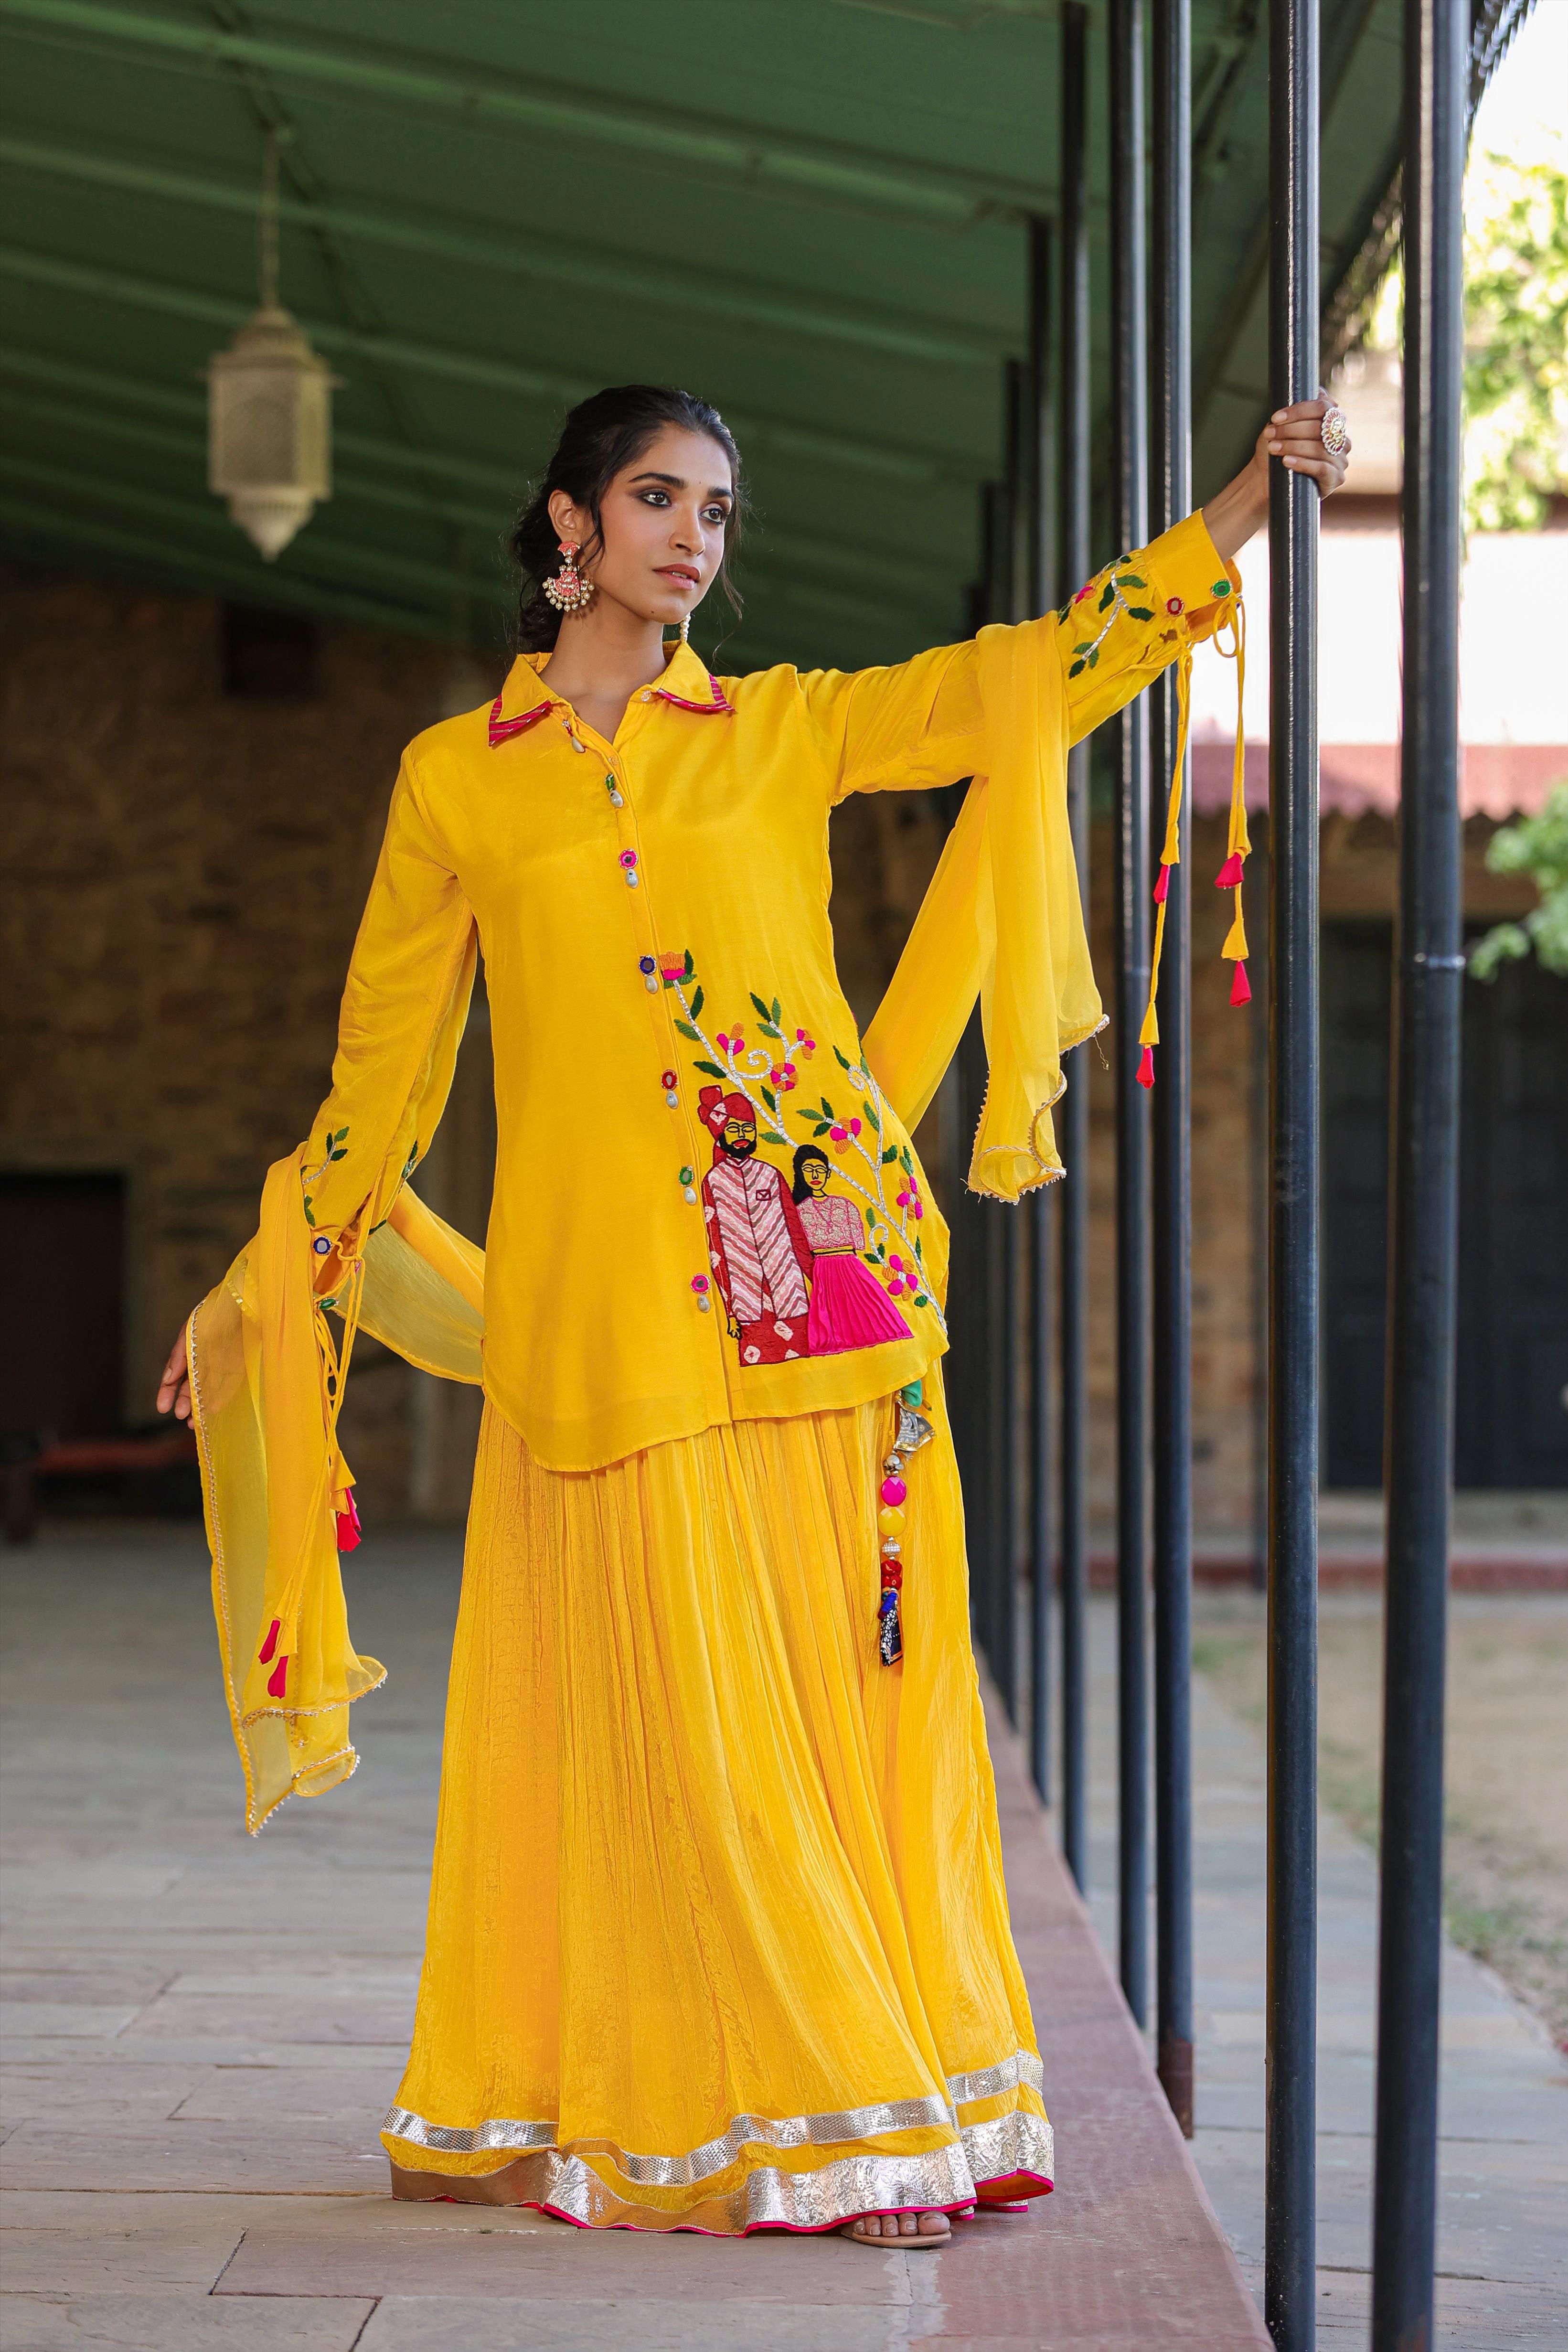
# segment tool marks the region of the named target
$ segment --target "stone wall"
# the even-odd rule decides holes
[[[0,589],[5,667],[0,730],[7,805],[4,910],[5,1098],[0,1112],[0,1165],[39,1169],[120,1168],[130,1179],[131,1279],[127,1305],[126,1416],[147,1421],[158,1370],[179,1321],[251,1234],[264,1170],[304,1135],[327,1084],[340,990],[402,744],[444,707],[454,659],[444,647],[345,632],[320,638],[315,691],[288,701],[225,693],[222,610],[210,603],[72,583],[13,582]],[[1200,823],[1195,845],[1194,1363],[1195,1492],[1199,1527],[1241,1541],[1250,1528],[1258,1405],[1255,1278],[1264,1007],[1228,1007],[1229,968],[1218,961],[1229,904],[1207,886],[1223,856],[1222,825]],[[344,1419],[345,1445],[372,1516],[460,1514],[476,1421],[474,1403],[361,1342]],[[833,923],[845,989],[862,1024],[875,1007],[940,849],[944,816],[935,797],[887,795],[852,802],[835,816]],[[1095,1043],[1074,1056],[1092,1087],[1092,1454],[1096,1517],[1109,1519],[1113,1488],[1113,1147],[1108,1063]],[[434,1204],[477,1234],[488,1139],[488,1038],[481,1017],[465,1047],[451,1116],[423,1178]],[[1393,906],[1394,847],[1385,822],[1332,820],[1324,830],[1323,913],[1387,914]],[[1092,925],[1096,966],[1111,999],[1111,841],[1103,823],[1094,828]],[[1466,902],[1474,912],[1514,910],[1519,896],[1483,872],[1484,824],[1469,828]],[[487,690],[471,673],[466,703]]]

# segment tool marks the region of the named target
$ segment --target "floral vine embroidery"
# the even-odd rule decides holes
[[[854,1065],[834,1045],[834,1055],[852,1091],[862,1098],[870,1118],[838,1110],[824,1091],[815,1105],[800,1107],[794,1115],[810,1124],[813,1139],[828,1136],[841,1162],[840,1174],[866,1202],[867,1256],[877,1265],[893,1297],[907,1294],[914,1307],[928,1308],[945,1335],[946,1322],[925,1279],[923,1246],[919,1234],[911,1230],[924,1216],[925,1207],[909,1148],[885,1139],[883,1098],[864,1056]],[[707,1055],[694,1062],[696,1070],[743,1093],[758,1113],[759,1140],[789,1149],[792,1141],[785,1129],[782,1098],[799,1086],[801,1062],[814,1055],[818,1042],[799,1026],[790,1038],[781,1003],[749,992],[758,1030],[768,1045],[748,1046],[739,1024],[710,1039],[699,1023],[705,997],[688,949],[681,957],[661,960],[664,984],[675,992],[683,1013],[674,1026]],[[902,1184],[891,1206],[886,1194],[885,1170],[896,1166]],[[863,1162],[875,1190],[842,1162],[852,1155]]]
[[[1105,615],[1096,636],[1074,644],[1074,659],[1067,672],[1069,678],[1076,677],[1086,668],[1097,667],[1100,648],[1119,611],[1136,622],[1149,622],[1155,617],[1151,606],[1129,604],[1124,592],[1130,590],[1148,593],[1146,582],[1138,575],[1113,565],[1085,585],[1060,610],[1059,618],[1065,623],[1092,593],[1096,585],[1103,583],[1095,613]]]
[[[346,1143],[349,1129],[346,1126],[337,1131],[328,1131],[325,1140],[325,1157],[317,1168],[301,1170],[301,1184],[310,1188],[318,1183],[331,1164],[347,1157]],[[311,1193],[308,1189],[304,1192],[303,1206],[308,1224],[315,1226]]]

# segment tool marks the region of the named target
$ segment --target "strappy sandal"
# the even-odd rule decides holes
[[[917,2227],[915,2232],[905,2234],[901,2228],[895,2236],[862,2234],[862,2223],[869,2219],[901,2221],[903,2217],[894,2213],[858,2216],[854,2223],[841,2232],[855,2244],[879,2249],[929,2250],[952,2244],[951,2230],[936,2232],[921,2232]]]

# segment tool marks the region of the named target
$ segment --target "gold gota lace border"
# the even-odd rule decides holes
[[[1020,2051],[989,2067],[946,2078],[946,2095],[876,2103],[854,2109],[778,2119],[747,2115],[735,2117],[723,2134],[684,2156],[656,2156],[627,2151],[609,2141],[580,2139],[571,2145],[612,2165],[624,2179],[639,2186],[666,2188],[692,2187],[730,2168],[748,2145],[780,2148],[835,2145],[910,2129],[956,2127],[966,2133],[994,2131],[996,2125],[958,2127],[956,2108],[1027,2085],[1040,2092],[1044,2074],[1038,2055]],[[407,2109],[393,2105],[383,2120],[382,2131],[410,2145],[445,2154],[516,2151],[558,2151],[558,2126],[551,2120],[491,2119],[473,2127],[439,2126]],[[1026,2120],[1038,2126],[1041,2119],[1031,2116]]]
[[[739,2235],[760,2229],[827,2231],[863,2212],[931,2210],[967,2205],[974,2197],[974,2182],[962,2148],[954,2145],[921,2156],[883,2158],[856,2154],[800,2175],[759,2167],[731,2192],[698,2200],[679,2211],[668,2211],[619,2196],[581,2158],[548,2148],[520,2154],[499,2172],[476,2177],[413,2173],[393,2163],[393,2196],[416,2200],[433,2198],[502,2206],[537,2206],[581,2226],[664,2231],[685,2230],[716,2235]]]
[[[497,2171],[475,2176],[414,2171],[392,2160],[393,2197],[415,2202],[436,2199],[498,2207],[535,2206],[584,2227],[737,2235],[759,2229],[830,2230],[863,2212],[949,2209],[971,2203],[977,2183],[995,2182],[1048,2191],[1054,2180],[1052,2135],[1043,2119],[1026,2111],[962,2131],[958,2142],[924,2154],[888,2158],[857,2153],[800,2174],[758,2166],[729,2192],[698,2199],[677,2210],[662,2209],[617,2191],[580,2156],[548,2147],[524,2151]]]

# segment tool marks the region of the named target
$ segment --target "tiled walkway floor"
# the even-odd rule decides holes
[[[1561,2352],[1568,2347],[1568,2064],[1490,1970],[1449,1946],[1444,1955],[1437,2345],[1486,2352]],[[1221,1711],[1199,1679],[1195,1685],[1197,2043],[1197,2158],[1207,2188],[1250,2281],[1260,2292],[1263,2227],[1264,1758],[1260,1741]],[[1319,2121],[1319,2336],[1324,2347],[1366,2343],[1376,1966],[1375,1860],[1332,1815],[1320,1819]],[[1092,1910],[1107,1950],[1115,1951],[1114,1604],[1093,1601]],[[1534,1596],[1524,1606],[1534,1612],[1558,1604]]]
[[[10,2352],[114,2346],[120,2352],[537,2352],[565,2346],[594,2352],[885,2352],[921,2342],[1000,2352],[1051,2347],[1267,2352],[1255,2311],[1007,1744],[997,1757],[1015,1922],[1040,2022],[1062,2186],[1022,2218],[975,2221],[938,2256],[868,2253],[836,2238],[719,2241],[580,2233],[528,2212],[392,2203],[375,2129],[402,2069],[422,1938],[445,1665],[457,1585],[455,1538],[371,1538],[350,1569],[355,1635],[392,1674],[357,1713],[361,1772],[323,1802],[290,1804],[255,1843],[245,1836],[197,1530],[150,1528],[45,1539],[5,1562],[8,1747],[3,1781],[7,1946],[0,2164],[0,2343]]]

